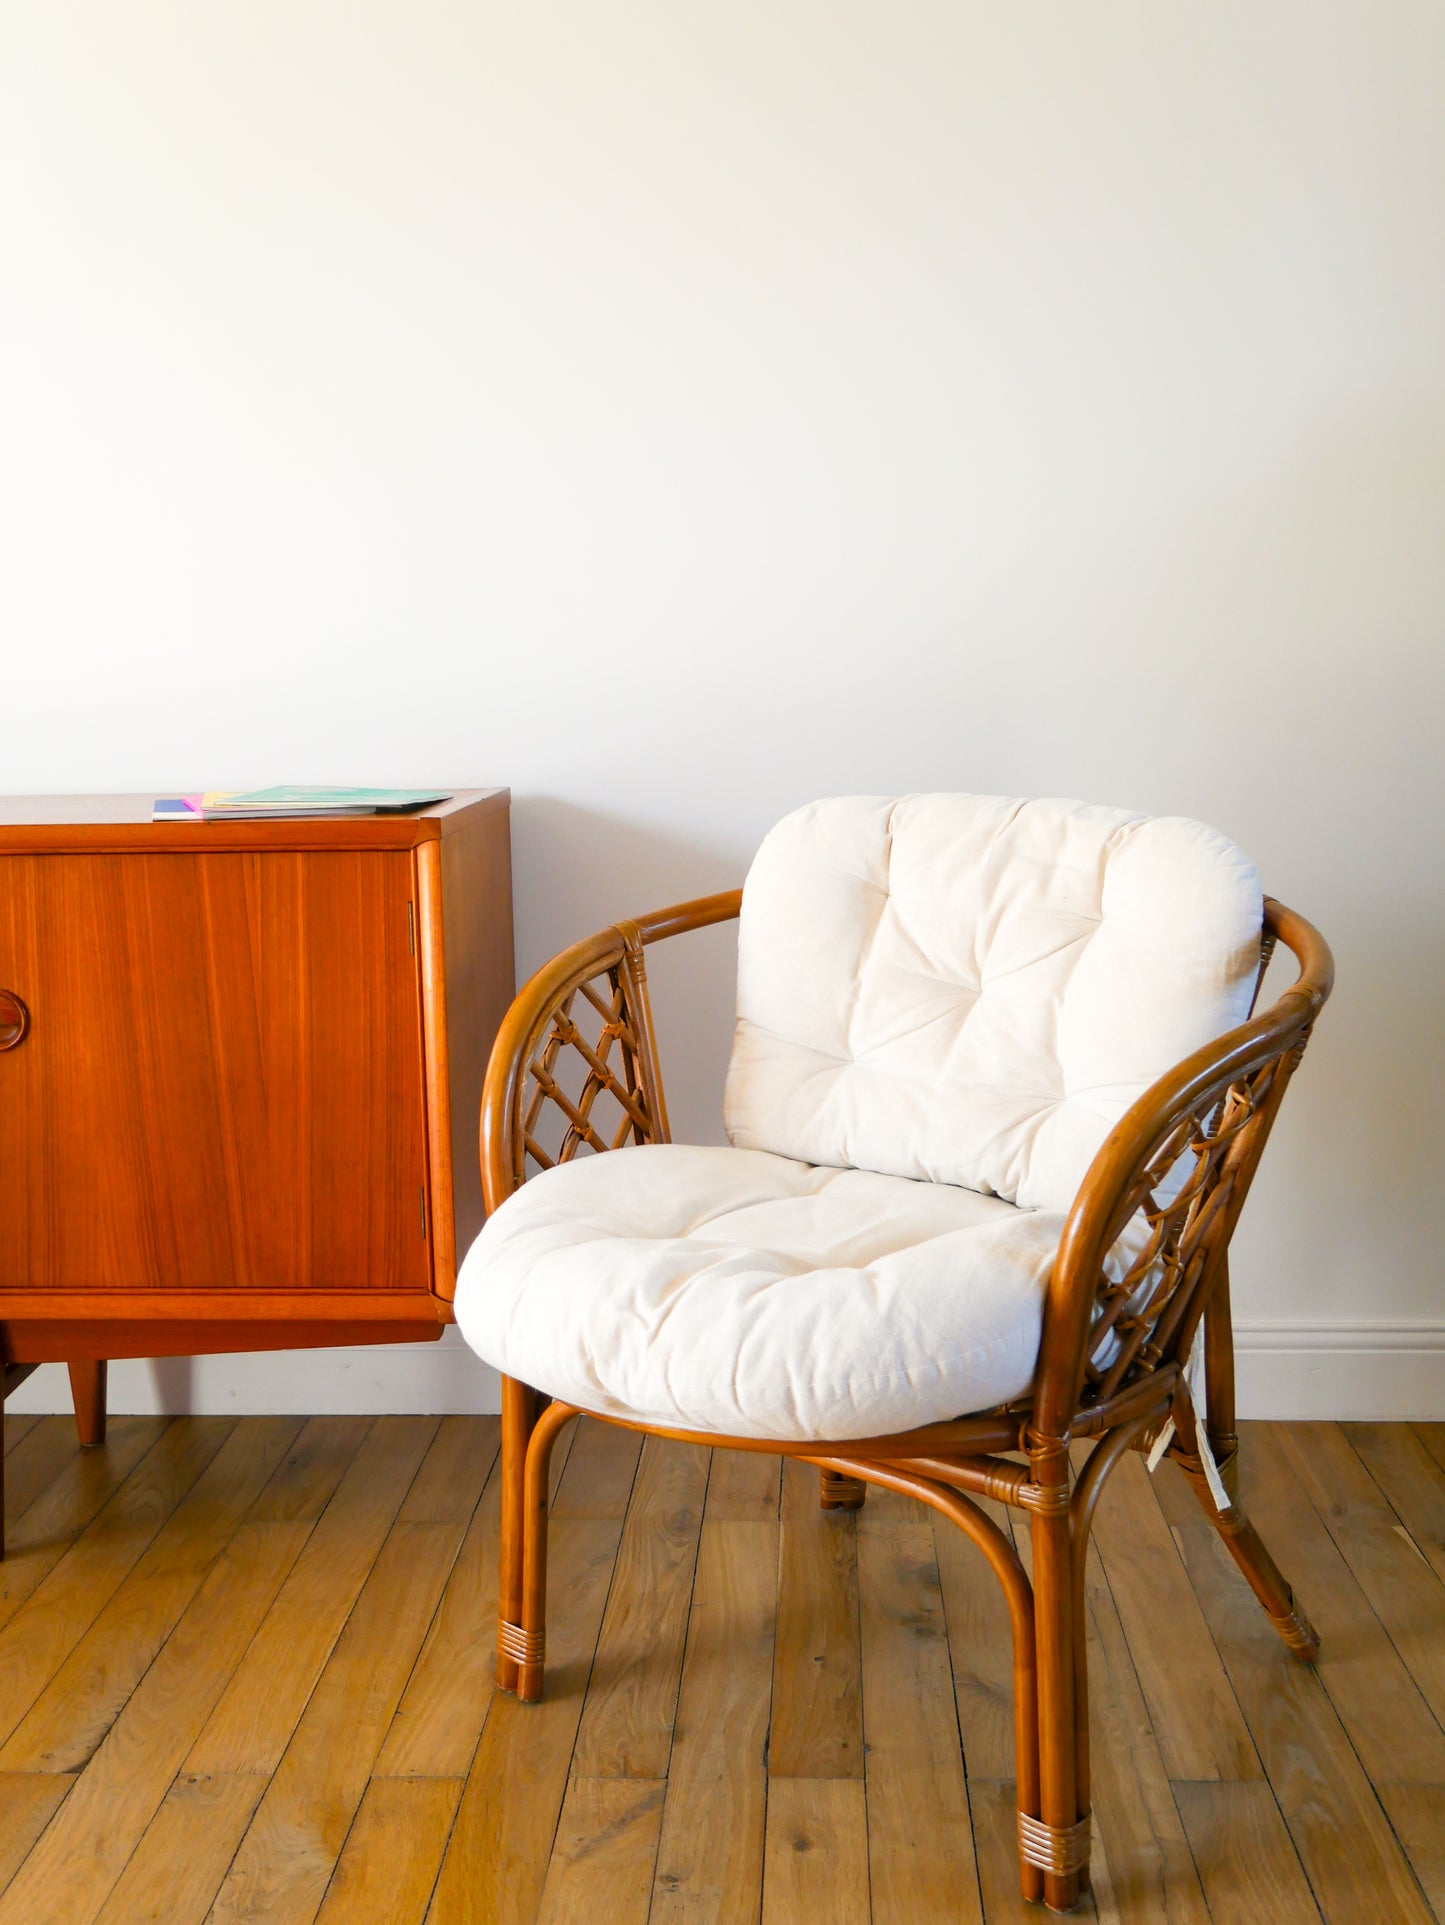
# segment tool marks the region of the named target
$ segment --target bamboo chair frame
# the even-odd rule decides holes
[[[1259,982],[1278,940],[1295,955],[1299,977],[1269,1008],[1184,1059],[1135,1101],[1096,1154],[1065,1223],[1048,1290],[1036,1388],[1008,1406],[886,1437],[786,1442],[688,1432],[581,1410],[504,1376],[498,1683],[524,1701],[539,1700],[543,1686],[548,1477],[552,1448],[562,1428],[581,1414],[694,1443],[792,1455],[819,1467],[824,1508],[858,1508],[870,1483],[912,1495],[957,1524],[984,1554],[1003,1589],[1011,1618],[1019,1846],[1023,1897],[1065,1912],[1087,1886],[1090,1836],[1089,1755],[1084,1576],[1087,1541],[1101,1488],[1128,1448],[1147,1448],[1174,1421],[1167,1455],[1182,1470],[1288,1648],[1306,1662],[1318,1657],[1318,1638],[1239,1502],[1227,1245],[1282,1099],[1334,980],[1329,946],[1304,918],[1266,897]],[[737,917],[742,893],[735,889],[614,925],[564,951],[535,975],[515,1000],[493,1047],[481,1106],[481,1163],[487,1211],[496,1210],[536,1166],[670,1137],[643,958],[650,943]],[[1197,1336],[1202,1341],[1208,1405],[1205,1438],[1230,1501],[1221,1512],[1212,1497],[1184,1369]],[[973,1501],[982,1495],[1026,1512],[1032,1540],[1032,1583],[1011,1542]],[[538,1135],[547,1104],[561,1113],[562,1143],[549,1152]],[[558,1061],[571,1049],[585,1074],[578,1094],[563,1088]],[[606,1093],[622,1120],[605,1135],[593,1113]],[[1088,1461],[1071,1480],[1070,1446],[1091,1439]],[[601,1029],[590,1041],[576,1022],[579,997]],[[1110,1255],[1133,1220],[1132,1256]]]

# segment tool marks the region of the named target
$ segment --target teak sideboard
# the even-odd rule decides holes
[[[460,791],[447,803],[404,816],[152,824],[149,796],[0,798],[0,1362],[6,1392],[43,1360],[69,1363],[82,1443],[103,1438],[106,1359],[438,1337],[449,1318],[457,1261],[483,1220],[476,1142],[481,1085],[491,1042],[514,992],[508,790]]]

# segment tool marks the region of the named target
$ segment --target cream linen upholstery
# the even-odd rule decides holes
[[[454,1308],[466,1342],[509,1374],[589,1409],[673,1427],[777,1439],[844,1438],[886,1433],[994,1405],[1029,1388],[1038,1352],[1044,1291],[1063,1220],[1055,1213],[1030,1213],[973,1191],[866,1172],[813,1167],[764,1152],[661,1144],[583,1158],[534,1177],[489,1221],[462,1268]]]
[[[1263,897],[1254,867],[1224,837],[1196,823],[1068,802],[930,795],[821,801],[792,814],[767,836],[746,882],[741,917],[737,1025],[724,1106],[731,1149],[658,1145],[580,1159],[531,1179],[490,1220],[462,1266],[454,1309],[468,1343],[507,1374],[586,1408],[670,1427],[787,1440],[879,1435],[989,1408],[1029,1390],[1036,1366],[1047,1280],[1064,1215],[1108,1130],[1143,1089],[1186,1054],[1248,1016],[1258,966]]]
[[[1107,1132],[1148,1085],[1187,1054],[1248,1016],[1259,960],[1263,892],[1254,866],[1224,837],[1198,823],[1070,802],[951,795],[817,801],[784,819],[765,839],[746,881],[740,925],[737,1026],[724,1104],[729,1140],[806,1161],[963,1185],[1028,1206],[1066,1211]]]

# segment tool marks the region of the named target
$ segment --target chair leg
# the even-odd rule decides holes
[[[862,1480],[826,1469],[820,1469],[820,1507],[825,1510],[859,1510],[864,1505],[868,1488]]]
[[[1019,1810],[1020,1853],[1024,1866],[1043,1872],[1043,1900],[1050,1910],[1066,1913],[1076,1905],[1088,1881],[1090,1818],[1079,1806],[1079,1765],[1087,1766],[1087,1731],[1080,1728],[1075,1688],[1075,1593],[1069,1516],[1034,1515],[1031,1520],[1038,1693],[1039,1769],[1039,1818]]]
[[[1303,1661],[1313,1663],[1319,1658],[1320,1638],[1295,1600],[1291,1589],[1239,1503],[1233,1336],[1227,1258],[1204,1313],[1204,1333],[1207,1398],[1206,1433],[1232,1503],[1221,1515],[1207,1484],[1189,1429],[1188,1413],[1181,1429],[1182,1450],[1177,1459],[1200,1502],[1288,1648]]]
[[[525,1480],[527,1449],[536,1420],[538,1398],[530,1386],[505,1376],[502,1381],[501,1510],[497,1679],[500,1689],[517,1693],[521,1658],[523,1574],[526,1529]]]
[[[498,1662],[500,1683],[505,1668],[508,1684],[522,1703],[539,1701],[542,1695],[545,1652],[545,1621],[549,1475],[553,1448],[562,1428],[580,1414],[574,1407],[553,1400],[535,1417],[523,1454],[514,1446],[510,1460],[504,1463],[503,1506],[509,1506],[507,1585],[499,1611]],[[523,1458],[520,1481],[517,1476],[517,1457]]]

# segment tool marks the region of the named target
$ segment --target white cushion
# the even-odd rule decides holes
[[[1029,1206],[1066,1211],[1107,1132],[1146,1087],[1181,1058],[1247,1016],[1259,962],[1263,896],[1254,866],[1222,835],[1197,823],[1069,802],[920,794],[899,799],[856,797],[816,802],[787,817],[765,839],[745,884],[740,930],[737,1024],[724,1105],[729,1141],[807,1162],[966,1186]]]
[[[885,1434],[997,1405],[1028,1390],[1036,1367],[1047,1278],[1063,1222],[1057,1213],[1030,1213],[976,1192],[865,1171],[819,1168],[758,1151],[661,1144],[579,1159],[531,1179],[491,1217],[461,1268],[454,1311],[467,1343],[502,1371],[585,1408],[676,1428],[784,1440]]]

